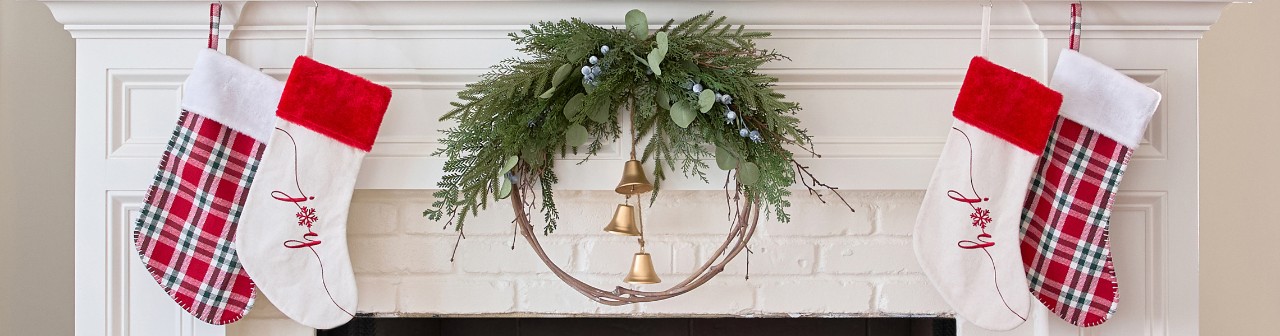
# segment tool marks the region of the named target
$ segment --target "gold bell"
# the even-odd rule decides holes
[[[626,162],[622,178],[615,190],[618,194],[628,195],[639,194],[652,191],[653,187],[645,175],[643,166],[640,161],[632,159]]]
[[[638,236],[641,234],[635,220],[634,211],[634,206],[623,204],[619,204],[611,221],[604,229],[604,231],[616,234],[630,236]]]
[[[655,271],[650,254],[643,252],[639,252],[634,255],[631,269],[628,275],[624,278],[624,282],[634,284],[654,284],[662,282]]]

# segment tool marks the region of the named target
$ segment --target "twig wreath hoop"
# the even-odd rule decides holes
[[[511,197],[517,228],[548,268],[571,287],[600,304],[615,305],[661,300],[689,292],[723,271],[725,265],[746,249],[762,213],[788,223],[789,188],[798,181],[820,200],[828,190],[853,210],[834,187],[819,182],[788,148],[798,148],[816,157],[809,134],[798,125],[800,106],[772,88],[777,79],[757,72],[761,65],[786,58],[775,51],[756,48],[755,40],[769,36],[767,32],[745,31],[744,27],[725,24],[726,18],[703,13],[678,24],[671,19],[651,35],[645,13],[634,9],[625,15],[626,28],[605,28],[574,19],[535,24],[510,36],[531,59],[507,59],[492,68],[489,73],[457,94],[460,100],[440,121],[455,121],[457,126],[444,131],[443,148],[434,154],[447,157],[432,207],[423,215],[455,227],[462,239],[465,221],[487,207],[489,201]],[[661,283],[646,252],[640,195],[652,191],[649,203],[655,202],[669,170],[710,183],[708,159],[714,157],[716,168],[726,171],[724,188],[731,226],[724,242],[698,270],[666,291],[651,292],[619,287],[605,291],[578,280],[551,261],[542,249],[529,214],[537,207],[542,214],[544,235],[555,231],[559,217],[552,191],[559,178],[554,171],[555,154],[584,153],[583,162],[596,155],[606,142],[620,139],[625,132],[631,145],[631,156],[616,191],[626,197],[605,231],[638,237],[639,249],[626,282],[636,284]],[[653,184],[645,175],[642,161],[654,161]],[[642,152],[636,149],[641,140],[647,140]],[[621,119],[629,119],[624,133]]]

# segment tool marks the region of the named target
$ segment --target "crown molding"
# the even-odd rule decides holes
[[[629,3],[597,1],[573,1],[575,10],[565,11],[563,6],[546,6],[552,0],[503,1],[476,0],[463,1],[321,1],[316,38],[505,39],[507,34],[540,20],[575,17],[603,25],[621,25],[621,14],[632,8],[653,7],[650,18],[680,18],[712,9],[754,29],[771,31],[778,38],[973,38],[978,28],[978,1],[682,1]],[[41,0],[76,39],[203,39],[207,28],[208,2],[186,1],[151,2],[142,1]],[[1085,2],[1084,31],[1088,38],[1198,39],[1214,23],[1229,0],[1098,0]],[[235,40],[302,38],[305,8],[310,1],[242,2],[225,1],[221,36]],[[1067,7],[1070,1],[994,1],[992,38],[1020,39],[1065,36],[1068,22]]]

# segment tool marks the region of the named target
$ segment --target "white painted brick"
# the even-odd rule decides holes
[[[546,273],[551,272],[537,256],[523,237],[516,237],[513,251],[511,237],[489,237],[465,238],[459,246],[458,255],[455,262],[464,273],[501,273],[505,274],[524,273]],[[563,269],[572,270],[573,244],[540,237],[540,242],[548,256]]]
[[[399,230],[404,233],[409,234],[427,234],[450,235],[456,234],[452,228],[442,228],[444,224],[443,222],[432,221],[423,215],[424,210],[430,209],[431,199],[413,199],[405,202],[399,205],[398,218]]]
[[[511,221],[515,218],[511,206],[510,199],[490,200],[487,208],[480,210],[476,215],[468,215],[463,224],[465,233],[468,237],[490,235],[510,235],[515,226]],[[456,236],[457,232],[453,225],[445,226],[450,218],[446,217],[438,221],[434,221],[422,215],[424,211],[430,209],[434,198],[426,198],[410,202],[400,207],[401,231],[410,234],[422,234]],[[540,214],[532,217],[536,219],[542,218]],[[537,225],[540,230],[541,225]]]
[[[226,335],[243,336],[315,336],[315,329],[304,326],[286,318],[256,319],[246,318],[226,326]]]
[[[459,248],[457,263],[449,263],[456,232],[420,215],[431,204],[431,190],[359,190],[354,197],[351,215],[351,250],[359,288],[361,312],[451,313],[660,314],[840,313],[945,313],[950,310],[920,274],[909,240],[922,192],[842,192],[859,211],[855,214],[830,199],[825,205],[799,192],[793,198],[792,223],[763,222],[752,243],[751,280],[743,280],[746,253],[740,254],[718,278],[687,294],[665,301],[617,307],[599,305],[576,292],[549,273],[522,237],[517,237],[515,252],[511,250],[512,214],[509,202],[498,201],[467,223],[467,237]],[[540,212],[533,215],[540,239],[553,260],[580,279],[607,290],[620,284],[638,247],[634,239],[601,232],[622,197],[608,191],[556,191],[561,215],[559,231],[543,237]],[[720,244],[729,228],[722,191],[665,191],[655,207],[643,209],[650,241],[648,248],[665,283],[630,287],[648,290],[663,290],[682,280]],[[244,321],[232,326],[230,335],[311,335],[312,331],[288,320],[261,295],[255,308]],[[855,280],[822,275],[827,274],[862,274]]]
[[[599,235],[605,233],[603,229],[611,220],[617,205],[625,201],[622,196],[610,191],[586,191],[556,190],[555,194],[557,209],[559,210],[560,218],[557,223],[557,229],[548,236],[553,237],[560,235]],[[530,215],[530,219],[538,234],[542,234],[545,224],[541,210],[536,206]]]
[[[517,285],[517,311],[528,313],[571,314],[611,314],[616,315],[629,314],[635,311],[635,305],[609,306],[597,303],[573,289],[555,276],[541,276],[536,279],[521,279]],[[613,286],[601,285],[602,289],[610,290]],[[621,285],[621,278],[612,280]],[[594,281],[598,283],[608,283],[605,281]]]
[[[387,234],[396,231],[398,224],[398,213],[397,208],[393,204],[381,202],[357,201],[352,201],[348,217],[348,232],[353,235],[376,234]]]
[[[876,233],[886,235],[910,235],[914,228],[916,218],[919,212],[921,203],[923,199],[923,192],[904,192],[897,195],[898,201],[884,203],[879,205],[877,211],[877,226]]]
[[[883,284],[881,287],[876,309],[881,312],[895,314],[934,314],[947,313],[952,311],[932,285],[922,278],[907,282],[894,282]]]
[[[749,275],[802,275],[814,273],[816,258],[816,247],[811,243],[804,241],[777,241],[755,237],[750,241],[748,246],[752,252],[750,256]],[[723,274],[736,275],[748,274],[747,263],[748,251],[744,250],[727,265]],[[700,258],[706,258],[712,254],[719,244],[700,244]]]
[[[771,215],[767,222],[763,217],[759,225],[758,235],[767,237],[772,236],[806,236],[810,237],[856,235],[866,235],[871,233],[873,225],[871,217],[873,212],[869,206],[859,203],[854,203],[857,199],[848,192],[843,192],[850,201],[856,212],[852,212],[833,195],[826,196],[827,204],[823,203],[814,197],[802,192],[797,192],[792,197],[793,205],[786,211],[791,217],[791,221],[787,223],[777,222]]]
[[[398,294],[397,288],[400,282],[399,278],[394,276],[390,277],[381,277],[359,276],[356,278],[358,293],[358,299],[357,312],[392,312],[396,310]]]
[[[610,236],[581,242],[578,246],[579,261],[577,270],[584,273],[605,274],[620,274],[625,275],[629,270],[635,253],[639,252],[639,246],[634,237]],[[656,270],[660,276],[672,274],[672,267],[673,261],[671,243],[650,241],[646,247],[646,252],[650,253]]]
[[[909,240],[904,239],[842,243],[827,243],[822,246],[819,253],[822,257],[820,272],[830,274],[876,274],[919,273],[921,270]]]
[[[665,235],[726,235],[732,224],[729,217],[730,212],[723,191],[662,191],[656,203],[651,208],[647,194],[644,199],[644,214],[646,234]]]
[[[452,271],[453,265],[448,261],[453,245],[453,238],[445,237],[401,236],[393,237],[353,237],[349,245],[354,271],[360,273],[396,274],[401,273],[446,273]]]
[[[748,313],[754,308],[754,289],[749,282],[739,279],[725,279],[719,277],[690,292],[665,300],[640,304],[639,310],[645,314],[729,314]],[[649,290],[661,290],[667,288],[671,284],[644,285],[640,287]]]
[[[403,279],[400,288],[399,311],[406,313],[450,313],[457,314],[502,313],[512,311],[514,307],[515,287],[511,281],[503,280],[481,279],[456,277],[445,279]]]
[[[766,313],[864,313],[871,312],[872,286],[864,282],[829,279],[815,280],[789,280],[769,282],[761,284],[757,292],[757,310]]]
[[[701,266],[706,261],[699,258],[699,247],[701,244],[690,242],[675,242],[671,244],[672,248],[672,261],[671,266],[673,274],[689,274],[697,268]]]

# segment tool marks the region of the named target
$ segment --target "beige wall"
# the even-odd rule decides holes
[[[1276,333],[1272,322],[1280,315],[1280,249],[1276,241],[1280,234],[1280,205],[1280,180],[1273,175],[1280,165],[1280,74],[1280,20],[1280,2],[1268,0],[1252,4],[1236,4],[1229,7],[1201,43],[1201,303],[1202,335],[1272,335]]]
[[[1272,190],[1280,189],[1280,180],[1265,176],[1280,164],[1280,118],[1280,81],[1280,39],[1273,35],[1280,31],[1280,2],[1232,5],[1202,43],[1202,154],[1201,175],[1202,327],[1205,335],[1262,335],[1273,332],[1238,322],[1271,320],[1280,314],[1280,255],[1273,240],[1280,235],[1278,196]],[[69,37],[53,20],[45,7],[37,2],[0,0],[0,241],[0,335],[71,335],[73,314],[72,203],[74,45]]]
[[[43,4],[28,0],[0,0],[0,335],[71,335],[73,331],[73,185],[74,44],[68,33],[57,24]]]

